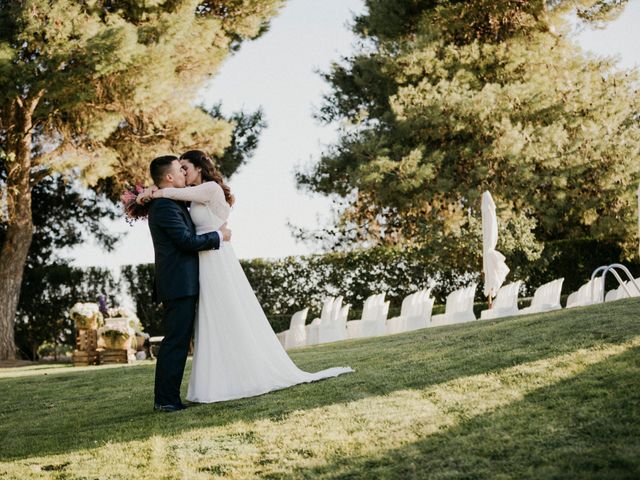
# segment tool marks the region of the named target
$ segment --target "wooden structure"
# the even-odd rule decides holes
[[[75,366],[98,365],[99,361],[97,349],[97,342],[98,338],[96,329],[87,329],[77,328],[76,333],[76,348],[73,354],[73,362]]]
[[[99,363],[103,365],[108,364],[124,364],[128,363],[128,351],[125,349],[107,349],[99,351]]]
[[[99,364],[98,352],[94,350],[95,351],[87,351],[75,350],[73,353],[73,360],[74,366],[78,366],[97,365]]]

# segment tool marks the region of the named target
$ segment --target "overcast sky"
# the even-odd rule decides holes
[[[313,228],[320,218],[328,219],[330,202],[326,199],[295,190],[294,169],[318,158],[324,146],[336,139],[334,127],[318,124],[312,117],[328,87],[316,72],[327,70],[331,62],[349,54],[353,49],[355,38],[348,28],[354,14],[364,11],[363,0],[289,0],[279,16],[272,20],[270,31],[256,41],[245,43],[237,54],[227,60],[220,73],[202,92],[202,101],[208,105],[221,101],[226,114],[241,109],[252,111],[262,106],[268,126],[262,133],[259,146],[253,159],[231,178],[229,183],[237,199],[229,224],[233,231],[234,249],[240,258],[275,257],[312,253],[307,246],[296,242],[286,222]],[[625,14],[602,30],[585,29],[577,35],[577,41],[586,49],[600,55],[618,56],[622,68],[637,68],[640,64],[640,0],[630,0]],[[114,267],[153,261],[153,249],[146,222],[139,222],[133,229],[122,220],[108,224],[113,230],[128,233],[113,253],[106,254],[97,245],[89,244],[76,248],[66,253],[76,266],[94,265]]]

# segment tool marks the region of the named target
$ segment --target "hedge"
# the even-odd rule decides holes
[[[416,290],[434,284],[432,292],[437,302],[443,303],[448,293],[473,281],[478,282],[476,300],[483,302],[481,273],[448,271],[430,262],[428,252],[412,249],[374,248],[355,252],[291,257],[274,260],[241,260],[242,267],[274,329],[280,331],[287,328],[292,313],[306,307],[310,307],[308,321],[319,315],[323,297],[343,295],[345,302],[351,304],[350,319],[359,317],[364,300],[373,293],[386,292],[386,298],[391,301],[390,316],[398,315],[403,297]],[[525,284],[524,295],[531,295],[537,286],[559,277],[564,277],[563,293],[574,291],[588,279],[594,269],[601,265],[620,262],[622,252],[616,245],[590,239],[548,242],[540,259],[533,263],[514,258],[507,259],[511,271],[506,281],[523,280]],[[128,290],[136,302],[138,315],[150,333],[159,332],[159,311],[151,302],[151,288],[153,276],[153,265],[124,266],[123,271]],[[640,275],[640,264],[624,262],[636,277]],[[608,278],[608,288],[613,288],[613,277]]]
[[[437,282],[433,292],[441,299],[445,293],[470,281],[474,275],[444,274],[426,266],[424,260],[415,251],[382,249],[371,249],[364,251],[293,257],[267,261],[261,259],[240,261],[260,303],[276,331],[285,329],[289,322],[291,314],[307,306],[311,307],[309,319],[317,316],[323,299],[328,295],[334,296],[343,295],[346,303],[353,305],[351,319],[358,314],[358,310],[366,298],[373,293],[385,291],[392,304],[399,306],[404,296],[429,284],[432,278]],[[150,305],[151,280],[153,276],[153,264],[123,267],[123,271],[129,293],[136,301],[138,315],[145,326],[157,325],[158,311]]]
[[[375,248],[356,252],[291,257],[275,260],[242,260],[241,265],[275,331],[286,330],[293,312],[310,306],[308,321],[319,315],[323,299],[327,296],[343,295],[346,303],[351,303],[350,319],[359,318],[364,300],[373,293],[386,292],[386,298],[391,301],[390,317],[399,314],[402,299],[409,293],[434,283],[433,294],[438,303],[433,313],[441,313],[446,294],[473,281],[478,282],[476,311],[483,309],[481,273],[448,271],[430,261],[429,252],[409,249]],[[162,335],[160,308],[152,302],[153,265],[147,264],[123,267],[119,284],[110,270],[98,268],[81,269],[61,264],[26,271],[16,322],[16,342],[25,357],[34,358],[38,347],[45,341],[73,345],[73,326],[68,316],[68,309],[78,301],[97,301],[98,294],[106,294],[110,306],[121,303],[124,288],[132,299],[145,330],[152,335]],[[590,239],[549,242],[537,262],[527,262],[517,258],[507,258],[511,271],[506,281],[522,280],[527,284],[521,295],[531,295],[536,287],[558,277],[564,277],[563,292],[565,296],[588,280],[593,270],[599,266],[621,261],[621,251],[615,245]],[[640,263],[621,262],[630,267],[634,277],[640,276]],[[615,286],[613,277],[609,276],[607,289]]]
[[[25,270],[16,319],[15,331],[16,345],[24,358],[36,359],[38,347],[45,342],[70,345],[74,344],[74,326],[68,314],[70,308],[77,302],[97,302],[98,295],[104,294],[113,302],[117,302],[120,294],[119,284],[110,270],[103,268],[83,268],[71,267],[66,264],[53,264],[53,265]]]

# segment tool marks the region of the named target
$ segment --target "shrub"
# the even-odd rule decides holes
[[[69,314],[72,306],[78,302],[95,302],[100,293],[114,299],[118,294],[118,285],[109,269],[100,268],[83,268],[71,267],[65,264],[54,264],[49,266],[25,270],[16,320],[16,342],[20,351],[27,358],[36,359],[38,355],[37,349],[45,341],[73,346],[74,342],[74,323]]]

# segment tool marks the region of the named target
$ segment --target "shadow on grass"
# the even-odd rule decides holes
[[[260,419],[283,420],[292,412],[352,401],[405,389],[420,389],[459,378],[493,371],[522,363],[555,356],[604,343],[621,343],[640,334],[640,324],[637,320],[640,300],[633,299],[595,307],[425,330],[368,340],[346,342],[295,351],[291,356],[301,369],[314,371],[333,366],[353,366],[356,373],[311,384],[307,384],[257,397],[215,404],[197,406],[176,414],[156,414],[152,412],[153,365],[139,366],[14,378],[0,378],[0,459],[7,460],[32,457],[100,447],[108,442],[123,442],[145,439],[155,435],[171,435],[196,428],[220,426],[239,421],[251,422]]]
[[[538,479],[640,479],[640,392],[637,387],[640,376],[640,348],[635,348],[590,366],[575,376],[529,393],[521,400],[487,414],[474,417],[463,423],[405,446],[368,457],[341,458],[334,463],[307,470],[300,469],[282,478],[401,479],[487,479],[491,478]]]

